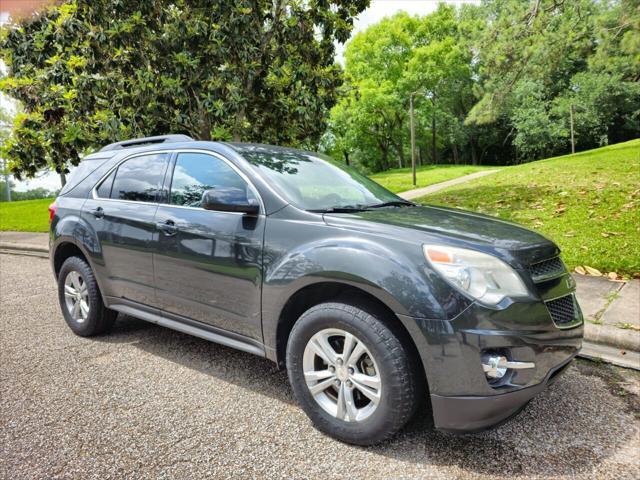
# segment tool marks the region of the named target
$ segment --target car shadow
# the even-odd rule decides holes
[[[556,382],[532,401],[520,414],[496,428],[475,434],[456,435],[439,432],[434,429],[428,402],[424,402],[413,419],[403,431],[385,443],[370,447],[350,447],[392,459],[424,466],[448,466],[485,475],[543,475],[551,471],[556,475],[574,475],[592,472],[595,467],[614,455],[619,448],[634,441],[634,430],[625,426],[619,414],[619,401],[608,390],[604,382],[595,382],[592,376],[582,374],[574,365]],[[100,336],[97,340],[107,343],[126,343],[156,356],[287,404],[295,404],[285,371],[277,371],[274,364],[268,360],[129,317],[120,315],[111,335]],[[588,397],[595,392],[599,392],[598,401]]]

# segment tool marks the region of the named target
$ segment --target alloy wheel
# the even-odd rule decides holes
[[[374,357],[362,341],[352,334],[342,329],[324,329],[317,333],[308,341],[303,354],[303,369],[306,384],[312,396],[322,409],[334,417],[347,422],[360,422],[371,416],[375,411],[381,399],[382,383]]]
[[[76,322],[81,323],[85,322],[89,314],[89,294],[87,285],[82,276],[76,271],[70,271],[65,279],[64,289],[65,303],[69,314]]]

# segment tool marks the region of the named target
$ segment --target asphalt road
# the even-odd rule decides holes
[[[269,361],[129,318],[119,319],[111,335],[87,340],[73,335],[61,316],[47,259],[0,254],[0,477],[7,479],[57,478],[335,478],[446,478],[527,477],[640,478],[640,378],[637,373],[583,361],[576,362],[556,384],[531,402],[519,416],[495,430],[466,436],[451,436],[433,431],[427,410],[394,440],[370,449],[344,445],[315,431],[294,401],[284,372],[277,372]]]

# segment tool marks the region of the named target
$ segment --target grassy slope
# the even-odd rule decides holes
[[[441,204],[476,211],[514,221],[539,231],[559,244],[563,251],[563,256],[570,269],[580,265],[587,265],[605,272],[613,271],[622,274],[638,274],[640,270],[640,139],[598,149],[507,168],[496,174],[460,185],[421,199],[422,203]]]
[[[393,192],[400,192],[416,188],[423,187],[473,173],[485,169],[497,168],[493,167],[462,165],[427,165],[418,167],[416,176],[417,184],[415,188],[412,184],[411,168],[394,169],[374,174],[369,177]]]
[[[18,201],[9,203],[5,202],[0,202],[0,231],[19,231],[42,232],[48,231],[48,220],[49,216],[48,207],[54,199],[45,199]]]

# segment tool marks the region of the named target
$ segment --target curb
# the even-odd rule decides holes
[[[0,242],[0,253],[20,255],[27,255],[40,257],[47,258],[49,257],[49,251],[47,247],[43,247],[38,245],[26,244],[19,244],[8,242]]]
[[[597,325],[584,320],[584,340],[596,344],[604,345],[622,350],[640,352],[640,331],[629,329],[623,329],[605,324]]]
[[[600,344],[593,343],[585,340],[582,347],[578,354],[579,357],[598,362],[604,362],[621,367],[640,371],[640,353],[632,351],[626,351]]]

